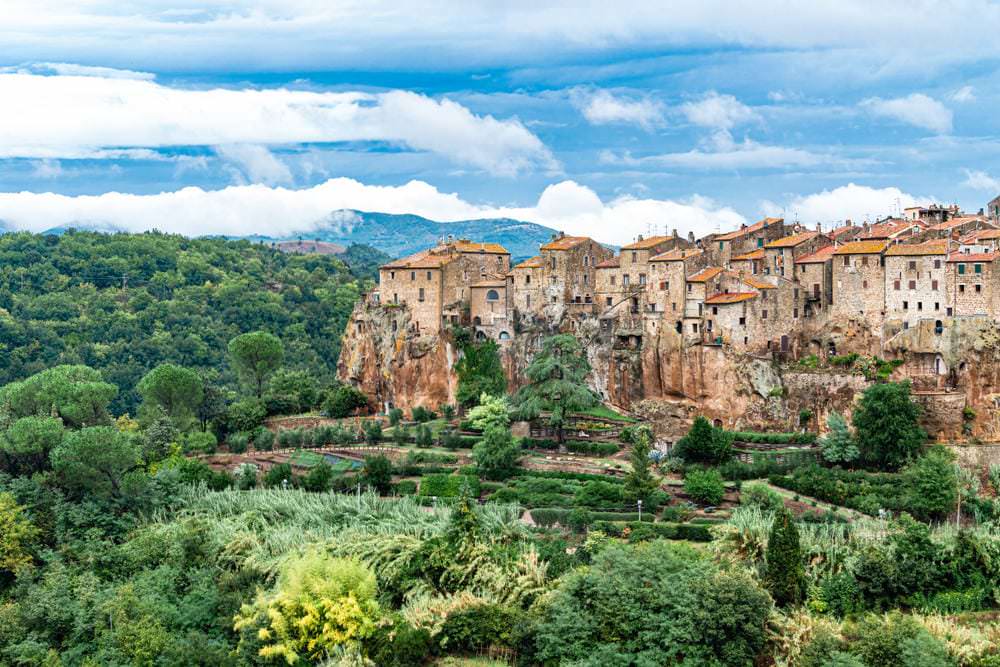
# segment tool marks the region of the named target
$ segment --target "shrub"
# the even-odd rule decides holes
[[[227,423],[230,431],[245,432],[252,431],[262,425],[267,415],[266,409],[261,399],[251,398],[246,398],[235,402],[230,405],[227,412]]]
[[[329,490],[334,475],[333,468],[324,461],[313,466],[305,476],[301,478],[301,485],[305,490],[313,492],[325,492]]]
[[[721,429],[713,427],[704,416],[697,416],[689,432],[674,445],[670,455],[679,457],[690,463],[696,463],[719,464],[728,461],[732,456],[732,449],[733,435]]]
[[[407,623],[400,615],[395,615],[391,623],[381,625],[369,641],[369,656],[375,665],[382,667],[420,667],[426,663],[434,648],[430,632],[424,628],[415,628]]]
[[[759,508],[765,511],[774,511],[782,509],[785,506],[781,495],[776,492],[765,485],[761,483],[744,484],[740,490],[740,504]]]
[[[439,406],[439,412],[443,418],[449,421],[454,419],[456,412],[455,407],[450,404],[443,404]]]
[[[377,420],[367,420],[362,426],[363,437],[366,444],[373,446],[378,445],[382,440],[383,435],[381,425]]]
[[[428,448],[432,447],[434,443],[432,431],[431,431],[430,427],[423,423],[422,423],[417,426],[415,440],[416,446],[422,448]]]
[[[228,449],[231,453],[240,454],[245,453],[247,450],[249,439],[246,433],[232,433],[227,436],[226,444]]]
[[[382,455],[375,456],[366,456],[364,462],[364,467],[361,474],[361,477],[364,483],[381,495],[388,495],[391,488],[392,470],[392,465],[388,458]]]
[[[449,614],[445,620],[437,637],[438,643],[443,651],[469,653],[493,646],[512,648],[518,644],[519,630],[523,624],[520,612],[511,608],[495,604],[484,603],[462,608]]]
[[[594,508],[602,507],[621,508],[623,504],[623,486],[613,484],[603,481],[588,481],[575,492],[574,504]]]
[[[684,479],[684,487],[685,493],[698,503],[709,505],[717,505],[722,501],[725,489],[721,475],[715,470],[699,470],[695,469],[688,472]]]
[[[437,415],[431,410],[422,406],[418,406],[411,409],[411,419],[419,423],[424,423],[435,419]]]
[[[335,418],[343,418],[354,414],[357,410],[367,408],[368,404],[367,397],[357,389],[353,387],[345,385],[341,385],[331,392],[328,396],[323,405],[323,410],[326,415]]]
[[[481,475],[487,479],[496,480],[507,479],[516,472],[521,454],[520,446],[514,442],[509,428],[494,424],[486,428],[482,440],[473,447],[472,457]]]
[[[390,426],[397,426],[402,419],[403,413],[402,409],[398,408],[391,408],[387,414]]]
[[[441,436],[441,443],[443,447],[453,451],[466,446],[466,438],[464,438],[456,431],[450,428],[442,431]],[[470,441],[469,446],[474,446],[475,439],[467,439]]]
[[[208,454],[215,454],[217,447],[217,440],[215,435],[211,432],[196,431],[186,434],[184,440],[184,452],[194,452]]]
[[[941,520],[955,509],[958,498],[958,481],[955,465],[955,455],[949,450],[941,446],[936,446],[905,468],[902,474],[903,480],[907,487],[906,510],[920,520]]]
[[[253,440],[254,449],[258,451],[272,451],[275,438],[274,434],[271,430],[264,428],[260,428],[255,432]]]
[[[896,470],[914,459],[928,438],[918,423],[920,407],[910,399],[910,382],[874,384],[865,390],[852,417],[862,461],[869,467],[884,470]]]
[[[283,487],[286,482],[290,486],[293,481],[293,475],[291,466],[287,463],[280,463],[272,466],[267,472],[264,477],[263,482],[266,487]]]
[[[446,498],[457,497],[461,495],[461,491],[464,485],[468,485],[472,497],[478,497],[480,492],[479,481],[477,477],[469,475],[441,473],[437,474],[425,475],[420,480],[419,496]]]
[[[415,495],[417,491],[417,483],[412,480],[401,480],[401,481],[393,485],[393,491],[400,496]]]

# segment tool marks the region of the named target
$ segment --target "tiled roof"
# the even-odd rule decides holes
[[[739,255],[733,257],[731,261],[746,261],[759,259],[763,259],[765,255],[764,250],[759,248],[750,252]]]
[[[419,269],[440,268],[453,261],[457,258],[457,253],[449,249],[438,247],[424,250],[403,258],[397,259],[382,266],[381,269]]]
[[[596,264],[594,268],[600,269],[605,268],[620,268],[620,256],[614,256],[600,262]]]
[[[910,229],[915,226],[920,227],[919,221],[891,220],[885,222],[873,225],[867,230],[860,234],[860,239],[886,239],[891,238]]]
[[[774,218],[768,217],[754,224],[729,233],[714,237],[713,241],[726,241],[738,239],[749,234],[751,234],[775,223],[783,223],[783,218]]]
[[[534,256],[520,263],[513,267],[513,269],[518,269],[525,268],[523,269],[534,268],[542,268],[544,265],[543,258],[540,256]]]
[[[679,261],[688,259],[700,255],[703,251],[700,249],[685,249],[675,248],[675,249],[656,255],[649,260],[650,262],[657,261]]]
[[[813,253],[806,255],[795,260],[795,264],[825,263],[826,261],[830,261],[837,246],[830,245],[820,249]]]
[[[705,304],[710,305],[732,304],[750,300],[757,297],[757,293],[753,292],[741,292],[739,293],[721,293],[710,296],[705,300]]]
[[[891,247],[885,252],[886,256],[916,256],[943,255],[947,253],[948,240],[944,239],[938,239],[916,244],[898,244]]]
[[[707,267],[688,277],[687,282],[707,282],[723,271],[722,267]]]
[[[762,280],[760,280],[753,276],[744,276],[740,278],[743,283],[758,290],[763,289],[775,289],[777,286]]]
[[[666,242],[672,240],[672,237],[664,236],[654,236],[634,242],[634,243],[622,246],[622,250],[630,250],[649,249]]]
[[[827,233],[832,237],[836,238],[847,233],[859,231],[860,228],[852,224],[846,224],[836,228]]]
[[[978,241],[994,239],[1000,238],[1000,229],[994,229],[981,229],[975,230],[969,233],[960,240],[964,243],[974,243]]]
[[[563,236],[541,246],[541,250],[567,250],[585,242],[591,240],[587,237]]]
[[[793,247],[812,239],[818,235],[819,233],[815,231],[809,231],[807,232],[803,232],[778,239],[765,245],[765,248],[778,248]]]
[[[880,240],[864,240],[846,243],[837,247],[834,252],[834,255],[865,254],[881,254],[890,243],[888,241]]]
[[[993,252],[989,253],[952,253],[948,258],[947,262],[992,262],[999,258],[1000,258],[1000,253]]]
[[[958,216],[944,222],[938,223],[929,227],[928,230],[941,231],[946,231],[971,222],[979,221],[986,223],[986,218],[979,216]]]
[[[461,240],[454,242],[456,249],[463,253],[478,253],[480,252],[494,254],[509,254],[508,250],[500,244],[494,243],[473,242],[465,240]]]

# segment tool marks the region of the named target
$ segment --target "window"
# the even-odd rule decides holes
[[[556,296],[552,296],[551,299],[551,303],[555,304],[556,302],[557,304],[557,298]]]
[[[646,285],[646,274],[639,274],[639,284],[642,286]]]
[[[625,287],[629,286],[630,282],[630,278],[628,274],[624,274],[622,277],[622,283],[623,287]]]
[[[843,266],[848,267],[850,266],[850,257],[846,254],[843,259]]]
[[[723,250],[724,248],[724,243],[725,242],[721,241],[719,243],[719,250]]]
[[[431,271],[427,271],[426,274],[426,280],[430,281],[432,278],[432,273]]]
[[[941,267],[941,260],[939,259],[935,259],[934,262],[934,268],[936,269],[940,269]]]
[[[531,305],[531,295],[529,294],[527,295],[526,296],[526,308],[530,309]]]
[[[695,333],[699,332],[698,331],[698,327],[699,327],[698,323],[692,323],[692,331]]]
[[[698,316],[701,317],[703,312],[703,305],[704,304],[700,303],[698,305]]]
[[[689,283],[687,285],[687,292],[690,293],[692,292],[692,285],[693,284]]]
[[[395,271],[391,271],[390,274],[390,279],[393,280],[395,279]]]
[[[631,255],[631,262],[633,263],[637,263],[637,252],[632,250]]]
[[[612,275],[610,279],[610,283],[612,286],[616,285],[616,276]]]
[[[863,256],[861,261],[861,265],[866,267],[867,265],[868,267],[868,258],[867,256]]]
[[[765,309],[766,310],[762,310],[761,320],[766,320],[768,315],[768,311]]]
[[[903,301],[902,305],[902,309],[904,310],[908,310],[908,303],[907,301]]]
[[[894,280],[893,284],[894,290],[898,291],[899,289],[900,291],[900,286],[901,282],[898,280]]]
[[[793,308],[793,318],[796,319],[798,318],[798,308]]]
[[[978,264],[974,264],[974,273],[977,274],[981,274],[982,272],[982,265],[977,263]]]
[[[712,309],[712,313],[713,315],[717,315],[718,313],[718,308],[715,306],[713,306]]]
[[[671,309],[672,311],[676,311],[676,302],[672,302],[671,305]]]
[[[556,261],[556,257],[552,256],[550,262],[550,266],[552,270],[556,269],[557,262]]]
[[[423,287],[419,288],[418,301],[422,303],[425,299],[425,291]]]
[[[799,292],[798,288],[794,288],[793,291],[793,298],[797,300],[799,297]]]
[[[494,302],[499,300],[499,295],[497,291],[493,289],[487,290],[486,299],[487,301]]]
[[[393,295],[393,302],[394,304],[398,304],[399,302],[398,295],[399,294],[395,293]]]
[[[584,273],[582,277],[582,283],[583,285],[587,285],[588,283],[588,277],[587,273]]]
[[[745,315],[744,317],[740,317],[738,321],[739,325],[744,326],[745,326],[746,322],[746,320]]]
[[[612,297],[606,297],[606,306],[608,307],[612,306]]]
[[[932,280],[932,290],[937,291],[938,289],[938,281],[936,280]]]
[[[915,271],[916,269],[916,261],[911,260],[908,264],[908,267],[910,271]]]
[[[915,290],[916,288],[916,281],[911,279],[908,283],[908,289],[911,290]]]
[[[526,275],[525,278],[525,285],[527,285],[531,284],[531,277],[530,275]],[[613,277],[612,279],[612,285],[613,283]]]
[[[499,340],[506,340],[510,339],[510,334],[506,331],[501,331],[499,335]]]
[[[918,311],[922,311],[922,302],[918,302],[917,305],[917,309]]]
[[[937,311],[939,310],[939,302],[935,302],[934,305],[934,310]]]
[[[863,282],[863,289],[867,289],[868,287],[868,282],[869,281],[865,280]]]
[[[415,272],[411,270],[410,275],[411,281],[415,281]]]
[[[959,291],[960,293],[964,293],[965,291],[965,284],[959,284]]]
[[[975,292],[980,294],[982,285],[980,284],[976,284],[975,287]]]
[[[757,247],[759,248],[763,247],[764,243],[764,239],[762,238],[758,238],[757,241]]]
[[[946,315],[951,318],[953,311],[954,310],[950,307],[949,306],[946,310]]]
[[[706,330],[710,333],[713,329],[713,322],[712,320],[708,320],[706,326]]]
[[[963,276],[966,272],[966,266],[964,263],[960,263],[959,265],[958,263],[958,274]]]

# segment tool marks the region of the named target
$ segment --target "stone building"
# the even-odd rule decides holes
[[[922,221],[931,225],[944,222],[961,214],[958,205],[946,206],[935,204],[931,204],[928,206],[917,206],[904,208],[903,219],[914,221]]]
[[[732,269],[738,271],[743,272],[750,275],[754,275],[766,272],[764,267],[766,260],[764,248],[759,248],[746,253],[736,255],[732,257],[729,264]]]
[[[540,249],[545,278],[545,296],[548,304],[574,304],[587,307],[581,310],[594,311],[594,297],[596,289],[595,269],[597,264],[615,254],[589,237],[566,236],[560,233],[548,243],[542,245]]]
[[[948,254],[948,240],[936,239],[916,244],[898,244],[887,249],[885,253],[885,317],[888,323],[905,329],[915,325],[921,319],[935,319],[943,316],[951,305],[946,284],[946,262]]]
[[[606,316],[608,309],[626,308],[632,314],[655,309],[655,301],[646,297],[653,282],[651,258],[675,248],[687,248],[689,243],[675,234],[671,236],[656,236],[644,239],[641,235],[636,242],[622,247],[619,255],[607,258],[596,265],[596,295],[599,311]]]
[[[501,279],[509,270],[510,253],[500,244],[476,243],[464,239],[456,241],[451,240],[380,267],[378,298],[381,303],[406,306],[409,311],[409,326],[419,333],[438,334],[445,325],[460,323],[463,318],[462,305],[469,300],[469,284],[490,278]]]
[[[765,274],[785,277],[795,280],[795,260],[812,253],[821,248],[831,244],[830,238],[816,231],[805,231],[781,238],[766,244],[764,248],[765,260],[763,264],[763,270]]]
[[[831,313],[833,317],[864,322],[874,328],[880,329],[883,321],[885,298],[885,278],[884,253],[890,242],[883,240],[864,240],[847,243],[839,246],[834,250],[833,267],[833,278],[834,296]]]
[[[1000,295],[997,284],[999,278],[997,262],[1000,253],[992,253],[969,254],[953,253],[948,259],[946,265],[946,278],[953,308],[946,311],[946,316],[962,317],[973,316],[996,316],[1000,311]]]
[[[833,303],[833,256],[836,246],[830,245],[795,260],[796,278],[802,290],[803,318],[812,318],[828,310]]]
[[[707,267],[711,259],[710,254],[700,249],[677,249],[654,256],[650,260],[651,273],[653,277],[652,290],[646,293],[647,301],[653,304],[652,311],[662,313],[665,320],[670,321],[677,331],[682,331],[687,295],[687,277],[696,273]]]
[[[943,222],[932,225],[927,228],[927,235],[939,238],[957,238],[977,230],[986,229],[995,229],[995,226],[983,216],[975,215],[977,216],[958,216],[952,217]]]
[[[989,202],[986,207],[985,214],[996,224],[1000,224],[1000,195]]]
[[[526,316],[540,313],[547,303],[545,292],[545,267],[541,256],[535,256],[518,264],[508,273],[507,278],[508,292],[507,290],[508,307],[511,312],[516,311]]]
[[[727,266],[734,256],[741,255],[763,247],[769,242],[780,238],[786,235],[783,219],[769,217],[749,226],[743,225],[740,229],[732,232],[714,236],[706,242],[711,245],[711,250],[716,254],[718,263],[722,266]]]
[[[507,306],[507,281],[502,278],[495,278],[473,283],[470,287],[470,316],[475,334],[478,339],[488,338],[501,341],[510,340],[513,329]]]
[[[958,252],[967,254],[972,253],[982,253],[991,252],[1000,248],[1000,230],[992,227],[975,230],[966,234],[959,239],[958,246]]]

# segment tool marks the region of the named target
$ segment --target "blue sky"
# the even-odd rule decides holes
[[[1000,20],[997,3],[973,0],[945,2],[815,2],[554,3],[338,2],[314,0],[87,0],[5,0],[5,19],[0,26],[0,219],[9,227],[40,229],[78,221],[136,229],[157,228],[188,233],[285,233],[309,229],[332,210],[345,207],[422,214],[442,221],[481,216],[521,217],[618,244],[650,230],[676,229],[704,234],[774,213],[811,224],[883,216],[919,201],[955,202],[974,212],[1000,191],[999,44],[993,33]]]

